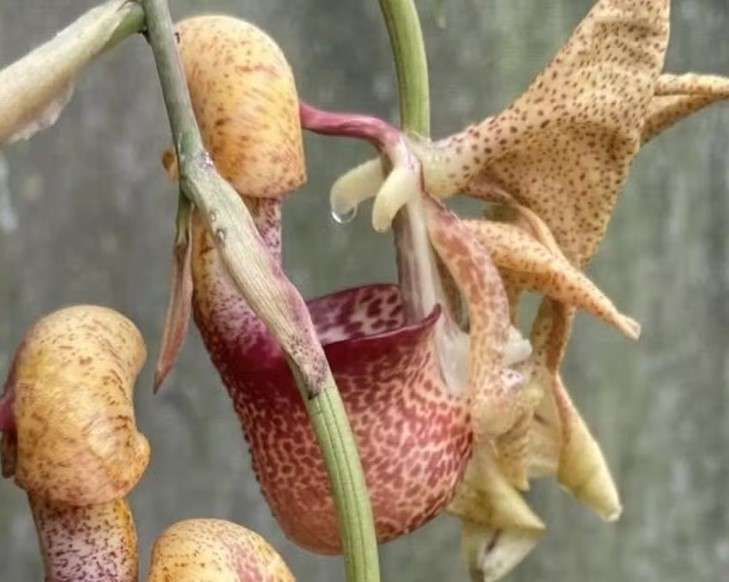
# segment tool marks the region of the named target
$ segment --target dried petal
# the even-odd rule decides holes
[[[173,524],[154,543],[151,568],[147,582],[201,582],[250,582],[254,580],[265,582],[293,582],[294,578],[279,554],[259,535],[243,527],[226,521],[214,519],[192,519]]]
[[[191,267],[192,248],[191,229],[192,211],[189,207],[182,212],[182,224],[178,223],[179,232],[173,253],[173,264],[170,296],[165,318],[160,350],[155,370],[154,385],[154,392],[158,390],[173,367],[188,331],[191,312],[191,304],[193,285]],[[190,204],[181,199],[180,204]]]

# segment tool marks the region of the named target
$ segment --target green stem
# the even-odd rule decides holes
[[[428,70],[425,46],[417,10],[413,0],[379,0],[380,5],[391,41],[399,88],[401,125],[405,133],[427,139],[430,133],[430,104]],[[400,284],[409,317],[418,321],[428,315],[437,303],[446,309],[448,305],[430,244],[421,200],[417,199],[408,203],[398,214],[393,222],[393,226]]]
[[[399,87],[400,109],[402,128],[407,132],[428,138],[430,131],[430,106],[428,68],[424,41],[417,11],[413,0],[379,0],[391,42]]]
[[[181,191],[194,203],[204,220],[232,279],[254,312],[264,321],[283,349],[305,403],[326,464],[338,515],[348,582],[379,582],[377,545],[372,512],[361,463],[345,410],[304,301],[268,252],[244,203],[232,187],[217,172],[204,146],[193,112],[181,63],[176,49],[172,23],[166,0],[143,0],[150,43],[153,49],[179,163]]]

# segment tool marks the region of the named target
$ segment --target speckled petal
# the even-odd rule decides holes
[[[656,94],[651,101],[648,110],[642,132],[642,143],[647,142],[682,119],[710,105],[729,98],[729,78],[694,74],[689,73],[684,75],[673,75],[665,74],[660,76],[656,88]]]
[[[518,381],[512,382],[506,375],[505,354],[510,332],[509,305],[499,274],[488,252],[461,220],[434,199],[426,196],[425,203],[429,234],[433,245],[468,303],[469,319],[469,341],[468,380],[473,403],[474,425],[477,437],[492,438],[509,430],[524,411],[517,406],[520,385]]]
[[[639,324],[619,312],[612,303],[580,270],[573,266],[560,254],[555,254],[522,229],[515,225],[485,220],[467,220],[466,224],[476,238],[489,250],[492,259],[499,269],[506,272],[511,284],[519,288],[537,292],[567,304],[581,308],[621,330],[627,336],[637,340],[640,329]]]
[[[461,191],[478,197],[504,191],[545,220],[569,261],[581,268],[591,258],[603,236],[618,194],[627,175],[630,163],[639,148],[643,124],[663,62],[668,39],[669,0],[599,0],[550,65],[509,109],[441,142],[420,148],[427,191],[435,195],[451,195]]]
[[[433,335],[439,311],[416,323],[406,324],[401,293],[395,285],[370,285],[306,302],[349,416],[359,450],[372,503],[378,540],[384,542],[411,531],[435,517],[449,502],[462,475],[471,450],[472,435],[467,399],[450,395],[442,384]],[[228,390],[250,446],[254,468],[271,509],[286,534],[300,546],[322,553],[341,552],[333,501],[320,452],[307,418],[306,411],[279,346],[232,285],[205,230],[194,227],[193,239],[194,317],[209,353]],[[258,222],[264,237],[275,239],[279,230]],[[256,217],[261,209],[252,208]]]
[[[174,524],[165,531],[154,544],[151,567],[148,582],[293,582],[295,579],[278,553],[259,535],[243,527],[230,522],[216,519],[191,519]]]
[[[132,516],[126,500],[120,499],[92,506],[78,507],[45,501],[31,493],[29,497],[45,567],[45,582],[138,582],[137,536]]]
[[[210,152],[221,175],[243,195],[261,197],[277,197],[293,190],[305,182],[306,178],[297,93],[292,72],[281,50],[269,36],[251,24],[228,16],[210,15],[191,18],[178,23],[179,48],[195,113],[206,146]]]

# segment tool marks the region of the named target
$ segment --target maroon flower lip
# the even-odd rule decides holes
[[[349,288],[306,301],[319,340],[335,373],[364,364],[373,353],[383,353],[399,345],[410,345],[419,342],[424,335],[430,335],[442,312],[438,304],[425,319],[410,324],[406,321],[400,289],[396,284],[382,283]],[[250,360],[251,366],[247,373],[255,375],[266,375],[279,370],[289,372],[283,352],[261,321],[256,319],[247,329],[248,341],[256,346],[239,352],[242,361]]]
[[[467,398],[452,396],[444,386],[438,364],[433,332],[442,310],[437,306],[424,320],[407,323],[400,288],[388,283],[348,289],[306,302],[345,405],[358,445],[372,504],[379,542],[385,542],[417,528],[441,512],[452,498],[470,456],[472,437]],[[272,511],[287,536],[301,546],[320,553],[341,552],[335,509],[321,454],[308,421],[307,412],[280,347],[224,275],[215,250],[195,236],[193,314],[207,348],[229,392],[251,450],[253,468]]]

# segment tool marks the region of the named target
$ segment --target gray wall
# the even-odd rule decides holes
[[[714,582],[729,572],[729,509],[725,490],[729,468],[729,246],[726,224],[729,220],[729,106],[718,107],[687,122],[654,142],[641,154],[592,273],[602,288],[644,325],[644,336],[636,346],[585,316],[580,316],[565,371],[569,387],[604,446],[625,500],[625,517],[616,525],[604,525],[548,481],[534,486],[533,501],[550,526],[548,537],[510,580]],[[160,170],[159,153],[168,144],[168,129],[150,52],[141,37],[125,42],[95,65],[78,85],[75,98],[54,129],[0,152],[0,376],[5,376],[10,358],[25,329],[38,317],[67,303],[92,302],[113,306],[129,315],[144,332],[152,360],[156,354],[167,291],[175,193]],[[190,516],[229,517],[261,532],[281,551],[300,580],[342,580],[340,560],[309,555],[284,540],[257,490],[230,405],[194,331],[171,380],[160,397],[151,396],[151,364],[146,367],[138,386],[139,420],[153,447],[153,463],[132,497],[146,562],[152,540],[171,522]],[[548,60],[591,4],[590,0],[449,0],[445,3],[446,30],[436,27],[431,0],[421,0],[433,77],[434,134],[443,135],[508,104]],[[303,97],[324,107],[363,110],[396,119],[396,99],[389,49],[375,0],[308,1],[178,0],[173,5],[177,18],[196,11],[222,11],[241,15],[271,32],[291,59]],[[394,277],[389,237],[372,234],[367,211],[345,228],[332,223],[327,208],[327,189],[338,174],[371,154],[365,146],[310,136],[306,143],[311,179],[287,206],[286,227],[288,272],[307,297],[349,285]],[[694,69],[729,74],[729,8],[724,0],[675,0],[670,70]],[[382,547],[385,579],[417,582],[466,579],[458,557],[458,523],[444,516],[411,536]],[[5,0],[0,6],[0,64],[11,62],[92,4],[91,0]],[[0,578],[3,582],[40,580],[41,573],[30,516],[21,492],[9,481],[0,483]]]

